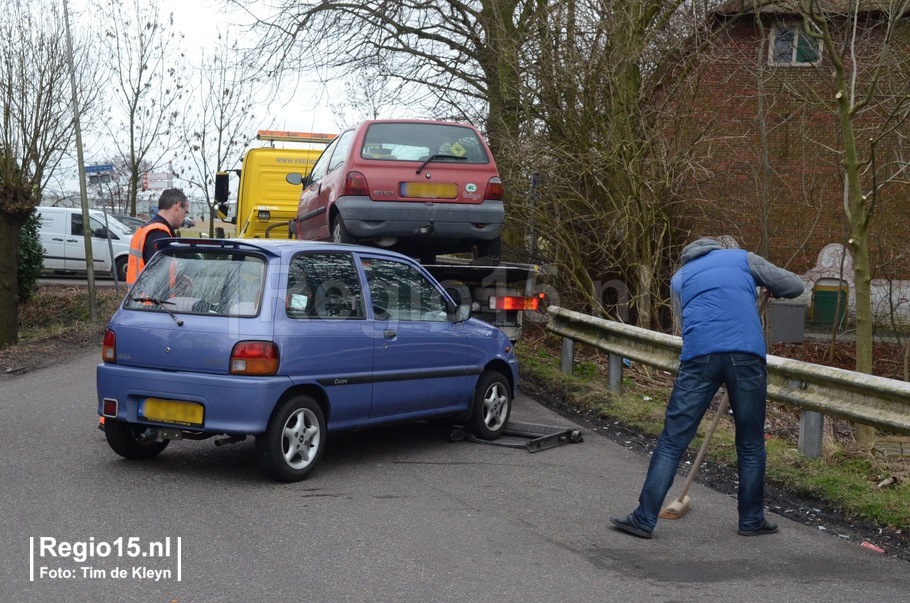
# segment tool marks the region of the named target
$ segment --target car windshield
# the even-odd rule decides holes
[[[366,159],[424,161],[431,158],[435,161],[475,164],[487,164],[489,160],[484,146],[474,130],[467,127],[449,124],[399,123],[373,123],[367,130],[361,150],[361,157]]]
[[[144,269],[124,303],[124,308],[133,310],[229,316],[256,316],[259,312],[265,278],[265,261],[257,255],[233,252],[192,252],[182,251],[158,253]]]

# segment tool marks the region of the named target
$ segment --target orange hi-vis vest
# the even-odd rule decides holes
[[[131,239],[126,278],[126,284],[131,285],[134,283],[145,266],[143,251],[147,234],[153,230],[163,230],[170,236],[171,233],[167,226],[159,222],[152,222],[139,228]]]

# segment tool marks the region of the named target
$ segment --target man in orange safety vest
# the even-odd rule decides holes
[[[176,236],[175,230],[182,225],[188,212],[188,200],[182,190],[173,188],[163,191],[159,199],[157,214],[135,232],[131,240],[126,279],[127,285],[132,285],[146,264],[156,252],[155,244],[157,240]]]
[[[188,212],[188,199],[181,189],[172,188],[164,190],[160,196],[158,203],[158,212],[144,225],[135,232],[131,240],[126,279],[127,286],[132,286],[147,263],[156,252],[155,242],[160,239],[176,237],[175,230],[182,225]],[[99,421],[99,428],[104,429],[105,418],[101,417]]]

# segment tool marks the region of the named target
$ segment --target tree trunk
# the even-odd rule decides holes
[[[871,268],[867,233],[868,229],[869,211],[862,188],[859,157],[853,123],[853,113],[847,95],[841,92],[838,96],[838,108],[844,151],[843,165],[845,169],[846,189],[845,210],[849,222],[851,235],[848,243],[854,259],[854,280],[856,339],[855,349],[856,359],[855,370],[861,373],[872,374],[872,355],[873,331],[871,301]],[[862,447],[871,450],[875,443],[875,429],[866,425],[854,424],[854,434],[857,444]],[[839,91],[845,91],[845,81],[840,71],[837,80]]]
[[[0,215],[0,350],[18,342],[18,299],[17,266],[19,235],[22,223],[11,216]]]

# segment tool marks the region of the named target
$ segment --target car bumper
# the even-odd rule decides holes
[[[343,197],[337,200],[336,206],[349,233],[359,239],[387,237],[412,238],[433,238],[483,240],[493,240],[501,235],[504,216],[504,209],[501,201],[485,201],[480,204],[466,204],[431,202],[408,202],[374,201],[367,197]]]
[[[103,401],[110,398],[117,401],[117,419],[129,422],[174,427],[207,433],[246,435],[263,433],[276,403],[292,383],[287,377],[245,377],[191,373],[168,372],[109,364],[99,364],[96,373],[99,415],[103,413]],[[200,403],[204,408],[203,426],[186,426],[150,421],[138,415],[140,400],[147,397]]]

